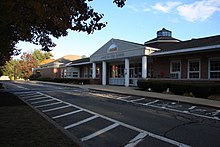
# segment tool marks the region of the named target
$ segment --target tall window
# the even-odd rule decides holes
[[[212,58],[214,59],[210,59],[209,62],[209,78],[212,79],[220,79],[220,58]]]
[[[170,66],[170,78],[174,78],[178,79],[182,76],[180,76],[181,70],[181,62],[179,61],[171,61]]]
[[[198,59],[194,59],[196,60],[189,60],[188,63],[188,77],[189,79],[193,78],[198,79],[200,78],[200,60]]]

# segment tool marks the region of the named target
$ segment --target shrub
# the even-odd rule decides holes
[[[85,79],[77,78],[71,79],[73,78],[56,78],[52,81],[60,83],[65,83],[80,84],[90,84],[90,79]]]
[[[173,80],[160,80],[162,81],[156,80],[148,80],[140,79],[142,80],[138,80],[138,87],[142,89],[146,90],[149,88],[153,89],[151,90],[157,92],[162,92],[166,90],[168,88],[170,88],[170,91],[177,95],[183,95],[186,93],[191,93],[193,96],[198,97],[204,98],[208,98],[208,96],[215,94],[220,94],[220,84],[219,82],[201,81],[191,81],[185,80],[187,81],[181,80],[183,81]]]

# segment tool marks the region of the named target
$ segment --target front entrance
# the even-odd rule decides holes
[[[129,71],[129,85],[133,86],[137,86],[137,74],[139,74],[135,72],[135,68],[130,68]]]

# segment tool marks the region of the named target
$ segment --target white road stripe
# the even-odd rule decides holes
[[[44,96],[42,97],[43,96],[35,98],[28,99],[25,101],[29,101],[42,99],[49,98]]]
[[[51,99],[47,100],[44,100],[36,102],[31,102],[31,104],[35,104],[39,103],[46,102],[54,100],[55,99]]]
[[[188,110],[191,110],[197,107],[195,106],[190,106],[192,107],[188,108]]]
[[[34,94],[36,95],[24,96],[20,96],[24,99],[27,99],[35,97],[41,97],[43,95],[36,94],[38,95]]]
[[[130,96],[126,96],[122,97],[118,97],[115,99],[124,99],[132,97]]]
[[[94,119],[98,117],[99,116],[93,116],[88,118],[73,124],[69,125],[65,127],[64,128],[64,129],[68,129],[79,125],[85,123]]]
[[[123,147],[134,147],[135,146],[144,139],[145,136],[146,138],[147,134],[144,132],[140,132],[142,133],[139,133],[136,137],[129,141],[129,143]]]
[[[106,132],[120,125],[117,123],[115,123],[107,127],[93,133],[89,135],[82,138],[81,137],[81,141],[86,141],[93,138]]]
[[[138,98],[140,99],[129,100],[132,102],[140,101],[146,99],[144,98]]]
[[[37,108],[46,107],[47,106],[59,104],[64,102],[58,101],[60,102],[56,102],[42,105],[36,106],[34,107]]]
[[[219,114],[220,112],[220,110],[216,110],[215,114],[214,112],[213,115],[214,116],[215,116]]]
[[[25,94],[19,94],[19,96],[23,98],[26,97],[30,96],[34,96],[38,93],[29,93]]]
[[[87,109],[85,109],[79,106],[66,102],[62,101],[63,103],[68,104],[69,104],[74,107],[82,110],[97,116],[110,121],[115,123],[116,126],[120,125],[135,131],[147,133],[146,134],[149,136],[166,142],[180,147],[190,147],[190,146],[183,143],[179,142],[176,141],[162,136],[157,135],[152,133],[138,128],[127,124],[116,120],[105,116],[94,112]],[[92,139],[90,137],[94,136],[92,135],[99,136],[94,134],[96,133],[93,133],[93,135],[92,134],[88,136],[81,138],[82,141],[87,141],[85,140]],[[47,96],[56,100],[60,101],[60,100],[54,97],[46,95],[47,94],[40,93],[43,95]],[[157,107],[158,109],[158,106],[150,105],[148,106],[153,107]],[[171,108],[170,110],[172,110]]]
[[[70,105],[67,105],[63,106],[50,109],[44,110],[41,112],[48,112],[61,109],[65,108],[70,107]]]
[[[63,114],[52,117],[54,119],[60,118],[66,116],[77,113],[82,111],[84,111],[80,109],[75,111],[74,111]]]
[[[157,102],[160,100],[156,100],[151,102],[150,102],[143,104],[143,105],[147,106]]]

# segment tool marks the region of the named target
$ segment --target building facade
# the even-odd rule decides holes
[[[114,85],[137,86],[137,79],[159,79],[193,80],[203,80],[220,81],[220,35],[209,37],[182,41],[172,37],[172,32],[163,28],[163,29],[157,32],[157,37],[144,43],[144,44],[135,43],[118,39],[111,39],[88,58],[75,60],[67,64],[63,70],[65,72],[63,77],[70,78],[87,78],[96,83],[95,81],[101,81],[100,84],[105,85]]]

